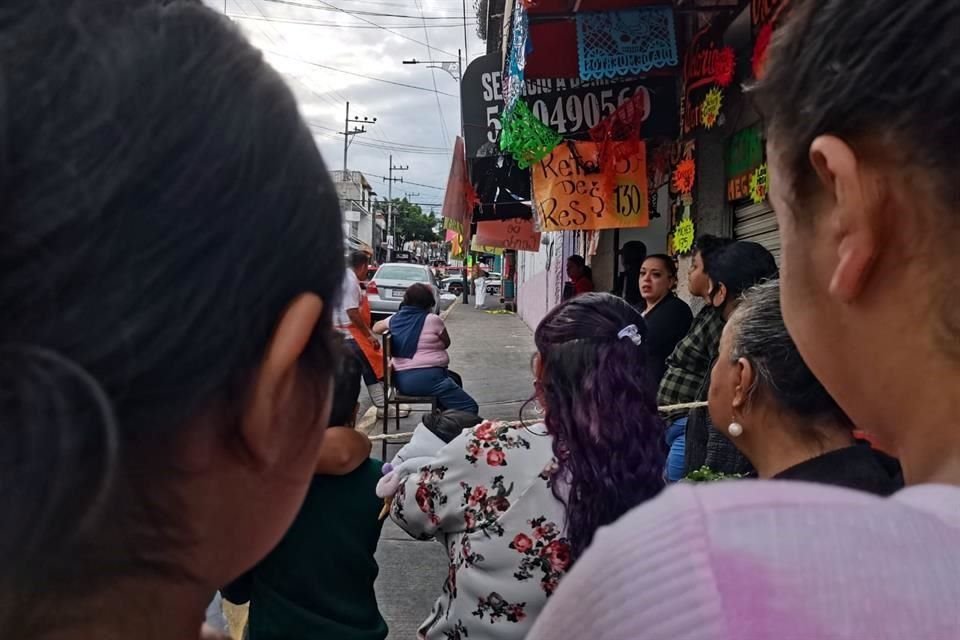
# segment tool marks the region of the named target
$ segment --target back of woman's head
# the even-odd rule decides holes
[[[730,303],[735,301],[748,289],[767,280],[777,277],[778,269],[774,258],[771,252],[756,242],[736,241],[714,252],[704,264],[705,271],[713,284],[712,299],[719,295],[722,285],[725,295],[723,302]]]
[[[300,294],[312,291],[325,301],[323,314],[300,365],[318,379],[327,379],[332,365],[330,311],[336,304],[344,262],[336,193],[289,90],[228,20],[192,1],[105,0],[101,2],[9,0],[0,9],[0,370],[0,500],[8,517],[0,537],[1,580],[14,579],[27,592],[26,575],[67,592],[78,586],[58,575],[85,581],[84,592],[117,571],[136,572],[134,558],[112,556],[141,553],[124,538],[134,504],[157,504],[177,465],[175,450],[185,423],[216,406],[230,421],[287,305]],[[180,534],[186,525],[175,508],[154,510],[141,528]]]
[[[557,307],[544,318],[534,334],[538,355],[538,397],[545,407],[545,425],[552,436],[559,469],[553,492],[566,504],[568,530],[574,559],[589,545],[597,528],[613,522],[629,509],[657,494],[663,487],[662,475],[665,456],[664,426],[657,413],[656,391],[650,383],[645,352],[641,344],[646,325],[638,311],[621,299],[608,294],[592,293],[579,296]]]
[[[425,310],[432,310],[436,305],[436,301],[432,289],[427,285],[420,283],[415,283],[407,288],[405,292],[402,304],[408,306]]]
[[[766,395],[776,407],[792,415],[847,429],[853,429],[850,420],[806,365],[785,326],[781,310],[779,281],[775,280],[750,289],[743,297],[740,304],[728,322],[732,340],[730,357],[734,361],[744,358],[752,364],[755,374],[754,388],[750,391],[751,396]]]

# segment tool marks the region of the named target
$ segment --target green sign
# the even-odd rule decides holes
[[[759,125],[754,125],[738,132],[732,136],[727,148],[726,168],[728,179],[733,179],[753,171],[764,162],[764,148]]]

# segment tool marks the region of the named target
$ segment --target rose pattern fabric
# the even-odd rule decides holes
[[[532,580],[539,572],[541,587],[548,596],[553,594],[561,578],[571,564],[570,546],[566,538],[561,537],[561,530],[554,522],[546,522],[545,518],[541,517],[530,521],[530,534],[518,533],[509,545],[510,548],[523,555],[518,571],[513,576],[518,580]]]
[[[552,485],[557,467],[553,454],[552,441],[542,424],[524,429],[487,422],[465,432],[438,452],[433,461],[402,481],[391,509],[396,523],[416,538],[436,538],[446,546],[449,564],[442,591],[429,617],[421,627],[419,636],[431,640],[522,640],[570,565],[570,553],[563,526],[565,517],[562,503],[554,496]]]

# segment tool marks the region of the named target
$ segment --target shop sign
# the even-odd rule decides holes
[[[740,131],[733,135],[727,147],[726,167],[727,179],[727,201],[734,202],[749,198],[751,194],[751,177],[764,160],[764,148],[758,124]]]
[[[642,135],[646,138],[673,138],[677,134],[675,81],[668,77],[653,77],[640,80],[619,78],[588,81],[577,79],[544,79],[526,80],[522,88],[523,99],[537,117],[566,139],[587,139],[590,130],[627,101],[640,93],[645,111]],[[504,105],[500,59],[496,54],[489,54],[475,60],[465,71],[461,89],[461,97],[468,158],[497,155]]]
[[[754,32],[755,33],[764,25],[775,22],[783,8],[789,3],[789,0],[751,0],[751,20]]]
[[[535,228],[532,218],[524,219],[516,218],[506,220],[481,222],[477,222],[477,231],[474,237],[477,244],[482,246],[499,247],[512,250],[538,252],[540,247],[541,235]]]
[[[590,230],[621,228],[641,228],[649,226],[649,204],[645,144],[613,143],[617,145],[629,145],[627,154],[613,154],[615,164],[608,173],[587,170],[589,166],[596,167],[600,156],[599,145],[591,142],[572,142],[558,147],[545,158],[531,167],[534,204],[541,231]],[[576,151],[576,158],[571,149],[572,145]]]
[[[711,89],[726,87],[732,82],[736,65],[734,50],[723,45],[722,33],[711,25],[709,25],[695,35],[685,56],[683,77],[684,93],[682,108],[682,127],[683,135],[687,135],[704,124],[703,108]]]

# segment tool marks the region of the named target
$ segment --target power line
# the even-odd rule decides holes
[[[383,142],[391,145],[415,148],[423,150],[440,151],[448,152],[449,150],[445,147],[439,147],[419,145],[408,143],[390,141],[384,140]],[[326,131],[337,133],[340,132],[336,129],[328,127],[307,119],[307,123],[312,127]]]
[[[440,191],[445,191],[445,187],[440,187],[408,181],[405,181],[404,184],[407,185],[420,187],[424,188],[428,188]],[[383,176],[372,174],[365,174],[371,177],[376,178],[385,179],[385,177]]]
[[[228,16],[235,19],[307,26],[355,29],[379,29],[383,28],[396,29],[419,29],[424,28],[419,25],[381,25],[377,26],[365,25],[345,25],[340,23],[332,22],[309,21],[280,18],[252,16],[248,14],[241,15],[228,12]],[[428,24],[429,28],[433,29],[444,28],[459,28],[462,24],[457,22],[448,24]]]
[[[317,0],[327,7],[320,7],[303,3],[294,2],[293,0],[264,0],[266,1],[280,4],[297,6],[309,8],[317,10],[334,10],[340,12],[377,27],[404,39],[423,45],[427,43],[415,39],[398,32],[385,27],[363,17],[363,15],[372,15],[384,17],[409,18],[416,18],[416,16],[412,16],[396,14],[383,14],[371,12],[355,11],[349,11],[338,7],[322,0]],[[436,17],[430,19],[444,19],[449,20],[450,16]],[[437,49],[452,56],[452,53]]]
[[[441,126],[441,131],[445,145],[450,146],[450,139],[446,124],[442,107],[439,96],[435,70],[431,68],[431,77],[434,91],[435,99]],[[433,57],[432,48],[430,44],[429,33],[425,19],[423,19],[423,26],[427,48],[428,59]],[[415,5],[423,18],[423,12],[420,0],[415,0]]]
[[[429,92],[433,93],[433,88],[425,87],[388,80],[355,72],[348,71],[327,65],[287,55],[277,51],[269,50],[265,52],[275,55],[309,65],[345,74],[383,83],[406,88]],[[441,91],[440,94],[451,97],[458,97],[453,94]]]
[[[350,10],[341,8],[323,0],[315,0],[326,6],[320,6],[294,0],[261,0],[271,3],[305,8],[322,11],[335,11],[345,13],[351,15],[381,17],[391,17],[403,19],[421,20],[420,16],[416,15],[402,14],[361,10]],[[445,15],[425,16],[425,20],[459,20],[462,16],[458,13],[453,15]]]
[[[439,148],[435,150],[429,149],[421,149],[404,147],[400,144],[389,144],[387,145],[369,142],[354,141],[354,145],[376,149],[396,151],[402,153],[417,155],[429,155],[440,156],[449,155],[450,151]],[[328,140],[335,140],[339,141],[339,136],[322,130],[318,130],[315,125],[309,125],[315,134],[323,137]]]

